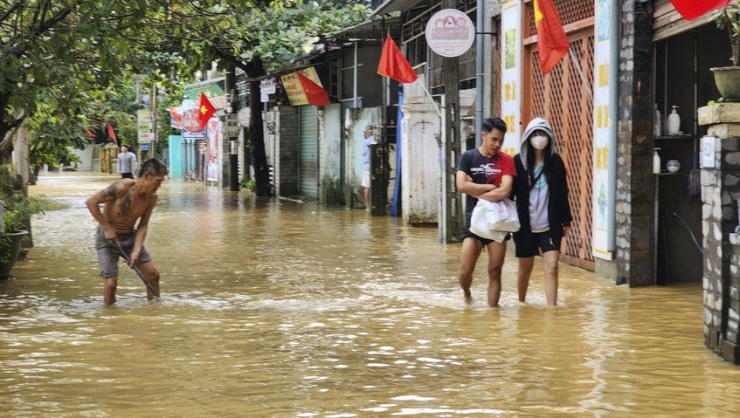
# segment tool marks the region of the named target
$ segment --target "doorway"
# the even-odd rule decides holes
[[[656,198],[654,250],[656,254],[656,284],[667,285],[683,282],[701,282],[703,273],[702,225],[702,207],[701,198],[691,191],[697,191],[698,147],[700,138],[707,133],[707,128],[698,125],[697,109],[720,97],[713,80],[712,67],[728,65],[729,46],[724,34],[711,23],[654,42],[654,96],[657,109],[661,116],[660,127],[656,133],[654,125],[655,147],[659,149],[664,174],[655,177],[657,194]],[[681,124],[678,134],[669,134],[666,124],[674,108]],[[680,165],[679,171],[666,176],[665,165],[668,160],[677,160]],[[658,116],[653,115],[655,125]]]

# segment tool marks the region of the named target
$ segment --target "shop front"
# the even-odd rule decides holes
[[[707,134],[707,127],[698,124],[697,109],[719,99],[721,95],[715,85],[711,68],[729,65],[729,43],[725,33],[706,17],[691,21],[682,18],[668,0],[656,0],[653,9],[653,87],[654,109],[652,121],[655,154],[660,158],[660,169],[654,171],[655,205],[653,219],[653,240],[655,284],[666,285],[681,282],[701,282],[703,269],[702,226],[702,207],[700,187],[699,148],[701,138]]]

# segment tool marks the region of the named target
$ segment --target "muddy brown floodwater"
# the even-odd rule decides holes
[[[116,178],[86,173],[44,174],[30,191],[68,206],[33,217],[35,248],[12,271],[17,278],[0,282],[0,415],[11,417],[192,417],[574,416],[605,417],[665,416],[720,417],[740,414],[740,368],[727,364],[703,346],[701,284],[631,289],[572,266],[561,265],[559,308],[546,308],[540,261],[536,263],[528,304],[519,304],[516,297],[516,261],[510,253],[506,260],[500,309],[486,306],[485,256],[480,259],[473,286],[473,304],[465,304],[456,280],[461,245],[437,243],[437,229],[405,226],[398,219],[369,217],[364,211],[267,198],[190,183],[165,182],[146,243],[162,272],[162,300],[146,302],[144,286],[131,270],[122,265],[117,304],[112,308],[104,307],[93,238],[96,225],[82,202]]]

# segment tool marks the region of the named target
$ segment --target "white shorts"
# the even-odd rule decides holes
[[[363,170],[363,176],[361,184],[362,187],[369,188],[370,186],[370,172],[369,170],[365,170],[364,172]]]

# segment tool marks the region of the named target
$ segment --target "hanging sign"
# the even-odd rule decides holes
[[[260,88],[261,102],[269,102],[269,94],[276,94],[276,78],[268,78],[260,81]]]
[[[472,45],[475,39],[475,27],[471,19],[464,13],[455,9],[443,9],[433,15],[427,23],[425,36],[429,47],[436,53],[444,57],[457,57],[468,51]]]
[[[290,73],[280,77],[285,91],[292,106],[308,105],[309,103],[305,93],[295,73]],[[309,67],[299,71],[305,76],[312,81],[322,87],[323,86],[314,67]]]

